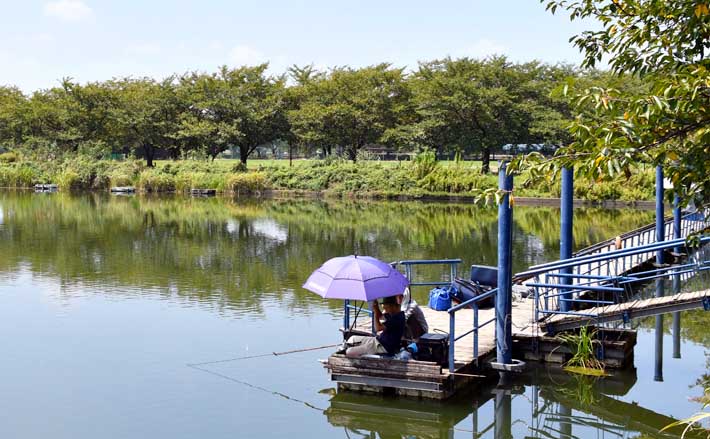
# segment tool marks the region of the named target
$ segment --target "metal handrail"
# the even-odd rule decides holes
[[[606,240],[581,249],[574,253],[574,256],[583,256],[591,253],[597,250],[613,244],[615,243],[616,238],[612,238],[607,240]],[[646,225],[618,235],[623,241],[627,238],[632,238],[643,232],[650,231],[655,231],[656,225],[654,222]],[[672,226],[674,222],[674,216],[669,216],[663,219],[666,226],[670,225]],[[681,221],[697,214],[697,212],[686,212],[681,215]]]
[[[535,276],[535,281],[524,284],[535,288],[535,319],[540,320],[540,314],[546,315],[553,314],[568,314],[584,316],[589,316],[589,314],[574,312],[562,312],[554,306],[550,308],[550,300],[585,303],[590,303],[600,305],[606,305],[615,303],[608,300],[582,299],[573,297],[575,293],[590,291],[596,291],[618,293],[626,291],[625,285],[637,282],[694,272],[710,270],[710,261],[706,261],[682,264],[669,267],[656,268],[624,276],[613,275],[603,276],[579,275],[553,272],[549,271],[576,267],[594,262],[607,262],[632,255],[674,248],[685,241],[681,238],[675,240],[658,242],[634,248],[622,249],[595,255],[591,255],[557,261],[535,267],[522,275]],[[567,284],[550,282],[548,277],[591,279],[591,282],[580,284]],[[710,236],[706,236],[699,239],[701,245],[710,243]],[[540,274],[545,274],[545,282],[539,282]]]
[[[455,342],[460,339],[472,333],[474,334],[473,339],[473,356],[476,363],[478,362],[478,333],[481,328],[495,321],[495,317],[483,323],[479,324],[479,319],[478,315],[479,307],[478,302],[486,299],[492,296],[495,302],[498,289],[495,288],[485,293],[481,294],[450,308],[447,312],[449,313],[449,337],[448,366],[450,373],[455,373]],[[473,326],[471,330],[457,337],[455,334],[455,313],[468,306],[472,306],[473,312]]]
[[[458,270],[458,265],[462,263],[462,259],[444,259],[422,260],[404,260],[391,263],[393,267],[400,265],[404,266],[405,272],[404,274],[410,282],[410,286],[437,286],[451,284],[457,276]],[[413,266],[417,265],[449,265],[450,273],[450,277],[449,281],[415,282],[413,280]]]
[[[565,259],[551,262],[530,267],[532,269],[516,275],[521,277],[526,276],[530,277],[563,268],[569,268],[594,262],[599,262],[614,259],[623,256],[632,256],[636,254],[646,253],[674,247],[685,243],[685,238],[657,242],[638,247],[628,248],[621,249],[603,253]],[[710,236],[700,238],[701,245],[710,241]]]

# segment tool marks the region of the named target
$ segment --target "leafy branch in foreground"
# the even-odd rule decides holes
[[[710,59],[705,58],[710,47],[710,9],[706,2],[695,0],[670,0],[662,2],[637,0],[542,0],[550,11],[567,10],[571,19],[596,19],[601,25],[601,30],[585,31],[570,40],[584,55],[583,67],[591,68],[606,60],[614,73],[637,76],[647,83],[648,89],[629,92],[613,87],[577,87],[573,84],[565,84],[561,92],[570,99],[578,114],[568,129],[574,140],[555,154],[553,164],[537,162],[540,172],[574,164],[578,172],[597,179],[620,174],[629,176],[636,164],[662,165],[676,192],[685,201],[701,206],[710,202]]]
[[[685,427],[680,437],[685,437],[687,433],[697,430],[702,430],[707,432],[707,437],[710,437],[710,432],[707,428],[699,427],[698,424],[699,423],[706,419],[710,419],[710,412],[704,411],[695,414],[689,417],[672,423],[666,426],[659,431],[665,431],[680,426],[685,426]],[[710,401],[703,404],[703,409],[707,409],[710,405]],[[704,390],[706,394],[710,393],[710,388]]]

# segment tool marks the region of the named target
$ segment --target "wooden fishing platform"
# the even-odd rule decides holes
[[[433,362],[413,361],[405,361],[387,358],[351,358],[336,354],[330,356],[325,366],[330,371],[332,380],[337,382],[339,390],[381,393],[389,391],[398,395],[438,399],[445,399],[451,396],[461,387],[477,382],[483,382],[494,373],[486,365],[495,355],[495,327],[492,323],[480,328],[478,340],[478,355],[474,357],[474,334],[469,334],[455,342],[455,370],[452,374],[448,368]],[[514,335],[518,334],[530,336],[536,332],[537,325],[533,320],[533,300],[520,298],[512,304],[512,324]],[[429,327],[429,332],[449,333],[449,313],[445,311],[437,311],[425,306],[421,306]],[[456,333],[463,334],[473,329],[473,310],[464,310],[458,312],[456,316]],[[483,322],[492,319],[495,314],[494,308],[479,310],[479,321]],[[359,319],[356,329],[368,333],[371,327],[370,317]]]
[[[489,362],[495,358],[496,345],[494,324],[483,326],[479,331],[478,355],[474,357],[473,334],[469,334],[455,342],[455,369],[452,373],[445,365],[422,361],[405,361],[389,358],[350,358],[337,354],[330,356],[325,366],[330,371],[332,380],[338,382],[338,390],[351,390],[360,392],[391,393],[398,395],[437,399],[448,399],[464,386],[483,383],[496,374],[489,366]],[[702,307],[710,304],[710,290],[706,290],[589,309],[583,312],[598,315],[594,318],[577,315],[555,315],[539,323],[534,321],[534,303],[532,298],[519,298],[512,303],[513,349],[517,358],[552,363],[564,363],[571,355],[569,348],[548,332],[554,328],[555,332],[608,322],[635,318]],[[636,344],[636,332],[631,330],[601,328],[600,338],[606,366],[610,368],[624,368],[633,361],[633,349]],[[428,323],[430,332],[449,332],[449,312],[434,310],[421,306]],[[473,310],[462,310],[455,316],[456,333],[465,333],[473,327]],[[494,308],[479,310],[479,321],[484,322],[494,317]],[[355,328],[366,333],[371,327],[370,318],[363,318]]]

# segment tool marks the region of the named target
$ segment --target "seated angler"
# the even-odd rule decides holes
[[[375,328],[378,333],[378,336],[351,336],[346,342],[346,350],[345,354],[349,357],[356,357],[373,354],[385,354],[394,355],[400,350],[401,342],[405,329],[405,317],[395,296],[382,298],[382,303],[384,310],[384,314],[380,309],[377,301],[372,303],[373,317],[375,320]]]

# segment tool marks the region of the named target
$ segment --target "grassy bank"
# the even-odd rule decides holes
[[[57,183],[62,190],[106,190],[113,186],[134,186],[143,191],[156,192],[186,191],[192,188],[209,188],[224,192],[251,193],[267,190],[280,190],[317,192],[332,196],[355,196],[388,198],[400,196],[418,197],[431,196],[475,196],[483,190],[497,187],[497,177],[493,175],[481,175],[479,162],[394,162],[364,161],[356,163],[340,160],[323,160],[295,161],[292,167],[285,161],[272,161],[260,164],[250,164],[250,170],[244,170],[237,162],[225,160],[210,161],[160,161],[155,168],[147,168],[140,160],[113,161],[76,157],[53,161],[31,161],[12,155],[0,158],[0,187],[31,187],[39,183]],[[652,199],[654,177],[652,171],[640,170],[629,180],[618,180],[597,182],[581,180],[575,182],[575,197],[594,201],[609,200],[634,201]],[[560,192],[559,182],[535,181],[523,187],[527,175],[521,175],[517,180],[515,194],[522,197],[558,197]]]

